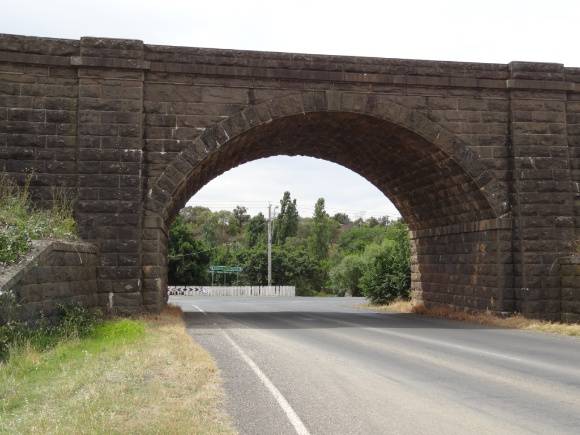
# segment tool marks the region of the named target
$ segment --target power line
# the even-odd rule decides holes
[[[225,243],[221,245],[209,248],[205,250],[200,251],[192,252],[185,254],[178,255],[172,256],[168,256],[168,259],[177,259],[195,255],[202,253],[211,251],[217,249],[221,247],[234,245],[236,243],[234,242],[228,242],[230,243]]]
[[[369,214],[380,213],[381,215],[393,217],[398,215],[384,213],[381,209],[346,209],[334,206],[325,208],[328,214],[339,213],[353,214],[362,213]],[[211,208],[205,206],[208,205],[215,208],[221,206],[227,207],[232,206],[250,204],[242,201],[234,202],[205,202],[203,203],[198,203],[190,204],[191,207],[200,207]],[[248,209],[266,209],[268,206],[268,202],[260,202],[264,206],[252,205],[244,207]],[[298,205],[298,209],[304,211],[315,211],[315,206],[302,206]],[[231,210],[223,210],[227,212]]]

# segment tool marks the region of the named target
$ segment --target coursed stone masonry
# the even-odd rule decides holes
[[[569,256],[560,259],[560,275],[561,279],[562,303],[561,311],[562,313],[562,320],[569,322],[576,322],[580,323],[580,256]]]
[[[41,314],[50,317],[55,313],[59,305],[80,304],[90,308],[99,306],[97,287],[98,252],[96,246],[85,242],[41,241],[34,241],[32,250],[20,264],[0,269],[0,292],[13,292],[18,306],[18,314],[22,320],[33,320],[38,318]]]
[[[68,40],[2,35],[0,39],[0,166],[18,181],[34,170],[33,192],[38,203],[49,204],[54,185],[71,189],[78,195],[77,216],[83,238],[99,246],[98,280],[102,304],[113,294],[117,311],[158,310],[166,299],[167,229],[180,207],[209,180],[242,163],[271,155],[306,155],[336,162],[361,174],[394,202],[411,227],[413,239],[413,287],[426,304],[503,312],[519,311],[531,316],[560,319],[562,286],[554,265],[571,251],[572,242],[579,237],[580,180],[580,69],[551,63],[512,62],[508,65],[404,60],[224,50],[147,45],[139,41],[96,38]]]

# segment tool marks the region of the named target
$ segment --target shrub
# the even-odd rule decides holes
[[[387,240],[383,243],[366,268],[360,280],[360,285],[364,295],[374,304],[384,304],[389,303],[398,298],[409,298],[409,293],[410,281],[409,240],[406,232],[401,232],[392,240]]]
[[[340,262],[336,266],[331,269],[329,274],[331,287],[335,290],[337,295],[342,296],[349,294],[353,296],[360,296],[361,292],[360,285],[360,281],[366,266],[365,262],[361,256],[356,254],[345,255]]]
[[[22,254],[28,251],[30,247],[30,238],[27,231],[14,225],[4,225],[0,224],[0,263],[7,264],[17,262]]]
[[[100,322],[102,318],[100,311],[89,309],[79,304],[72,304],[60,305],[55,316],[51,319],[41,316],[39,320],[32,324],[19,320],[18,315],[19,306],[12,292],[0,293],[0,360],[6,359],[12,351],[24,346],[28,346],[40,351],[52,347],[61,341],[83,337],[89,335]]]
[[[33,207],[29,194],[29,184],[32,178],[28,178],[24,186],[19,186],[4,173],[0,173],[0,264],[9,264],[17,262],[30,248],[31,240],[42,239],[76,239],[76,226],[73,216],[73,201],[65,191],[56,189],[53,191],[52,208],[47,210],[40,210]]]

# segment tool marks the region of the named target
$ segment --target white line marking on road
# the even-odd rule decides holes
[[[286,399],[278,389],[262,371],[259,367],[243,350],[230,336],[227,332],[222,329],[221,330],[225,337],[257,376],[274,397],[286,415],[298,435],[311,435],[300,418]],[[191,305],[203,314],[207,316],[206,312],[196,305]]]
[[[512,362],[520,364],[558,372],[563,372],[578,376],[578,370],[552,364],[540,361],[533,361],[527,358],[494,352],[465,345],[452,343],[437,339],[417,336],[418,335],[393,331],[388,329],[382,329],[374,327],[365,327],[358,323],[329,318],[324,316],[319,316],[336,323],[354,326],[364,330],[411,340],[417,342],[456,350],[483,356]]]
[[[207,316],[207,313],[199,307],[197,305],[193,304],[191,305],[204,315]]]

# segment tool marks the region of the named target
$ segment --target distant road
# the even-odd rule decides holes
[[[213,355],[221,369],[227,395],[227,408],[241,434],[433,434],[580,434],[580,339],[520,331],[486,328],[468,324],[432,319],[406,314],[377,314],[358,308],[364,300],[344,298],[262,298],[172,297],[170,301],[183,307],[191,335]]]

